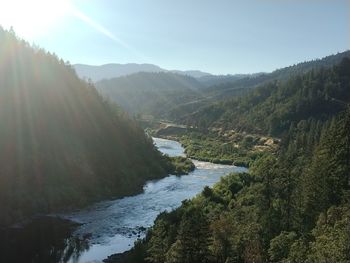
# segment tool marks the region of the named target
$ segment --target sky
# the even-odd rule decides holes
[[[0,0],[0,25],[7,28],[11,25],[19,36],[55,54],[73,64],[78,63],[96,65],[111,63],[150,63],[168,69],[191,70],[195,69],[216,74],[226,74],[268,72],[278,68],[344,51],[350,49],[350,0],[221,0],[68,0]]]

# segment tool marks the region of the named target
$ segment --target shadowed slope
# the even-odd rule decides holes
[[[69,65],[40,49],[34,49],[25,42],[17,39],[15,35],[0,28],[0,199],[0,224],[13,222],[37,212],[51,212],[61,208],[85,204],[90,201],[112,196],[130,194],[140,190],[146,180],[156,178],[165,174],[159,152],[155,150],[152,142],[135,123],[124,116],[116,106],[104,100],[91,85],[79,79]]]

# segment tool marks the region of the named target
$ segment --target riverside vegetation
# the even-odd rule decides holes
[[[196,160],[221,164],[233,165],[247,167],[266,152],[274,153],[278,148],[279,139],[266,136],[257,135],[237,132],[233,130],[225,131],[218,129],[189,129],[185,132],[179,132],[175,129],[169,133],[158,135],[156,129],[148,129],[148,133],[164,138],[179,141],[185,149],[185,152],[188,157]]]
[[[180,142],[185,149],[185,152],[188,157],[193,159],[220,164],[224,164],[248,167],[255,160],[267,152],[276,153],[280,139],[274,137],[235,131],[236,130],[227,130],[217,127],[200,128],[190,127],[183,125],[179,125],[169,122],[160,122],[143,120],[139,120],[139,123],[146,128],[146,133],[156,137],[174,140]]]
[[[187,175],[187,174],[195,169],[195,165],[194,164],[189,158],[180,156],[172,157],[165,156],[168,160],[168,164],[169,166],[167,170],[171,173],[175,175]]]
[[[192,132],[178,138],[178,139],[184,147],[187,155],[191,158],[204,161],[221,164],[232,164],[239,166],[249,167],[254,161],[267,152],[276,152],[278,140],[270,138],[255,135],[238,133],[232,130],[223,132],[216,130],[204,132]]]
[[[298,75],[285,82],[274,82],[263,85],[244,97],[220,104],[226,114],[219,118],[220,123],[243,130],[252,130],[268,134],[279,135],[282,139],[276,154],[266,153],[253,162],[248,173],[228,175],[212,188],[206,187],[201,194],[191,200],[184,201],[181,207],[173,211],[160,214],[145,239],[136,243],[135,248],[121,257],[118,262],[186,263],[213,262],[225,263],[234,262],[348,262],[350,258],[350,67],[350,59],[345,57],[340,64],[327,69],[322,68]]]

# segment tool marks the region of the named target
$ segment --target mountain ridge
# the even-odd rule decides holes
[[[90,79],[95,82],[105,79],[110,79],[130,75],[135,73],[144,72],[150,72],[154,73],[163,72],[167,72],[176,73],[182,75],[187,75],[196,78],[200,78],[206,76],[212,76],[212,74],[198,70],[169,70],[165,69],[153,64],[145,63],[124,63],[126,64],[118,63],[110,63],[99,65],[92,65],[82,64],[78,63],[73,65],[79,77],[83,78]]]

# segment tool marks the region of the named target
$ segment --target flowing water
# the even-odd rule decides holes
[[[130,249],[138,238],[144,237],[146,229],[152,225],[157,215],[164,211],[170,211],[180,206],[182,201],[193,197],[197,194],[201,192],[204,186],[210,186],[219,181],[220,177],[231,172],[242,172],[247,170],[245,168],[226,165],[213,164],[194,160],[196,169],[188,175],[182,176],[178,176],[170,175],[162,179],[148,182],[145,184],[143,193],[134,196],[108,201],[104,201],[91,206],[89,208],[68,214],[58,215],[64,223],[59,223],[55,221],[55,227],[49,226],[45,228],[46,222],[39,224],[38,231],[44,231],[46,235],[52,238],[50,232],[61,224],[63,225],[60,233],[66,233],[65,237],[60,237],[60,242],[52,242],[48,246],[49,251],[41,248],[37,253],[44,253],[44,255],[33,255],[38,257],[38,262],[46,262],[41,260],[45,256],[54,262],[100,262],[109,255],[116,253],[120,253]],[[171,156],[175,156],[184,155],[184,150],[178,142],[158,138],[154,138],[154,141],[159,150]],[[75,225],[70,222],[78,223],[80,225]],[[74,229],[71,233],[68,229]]]

